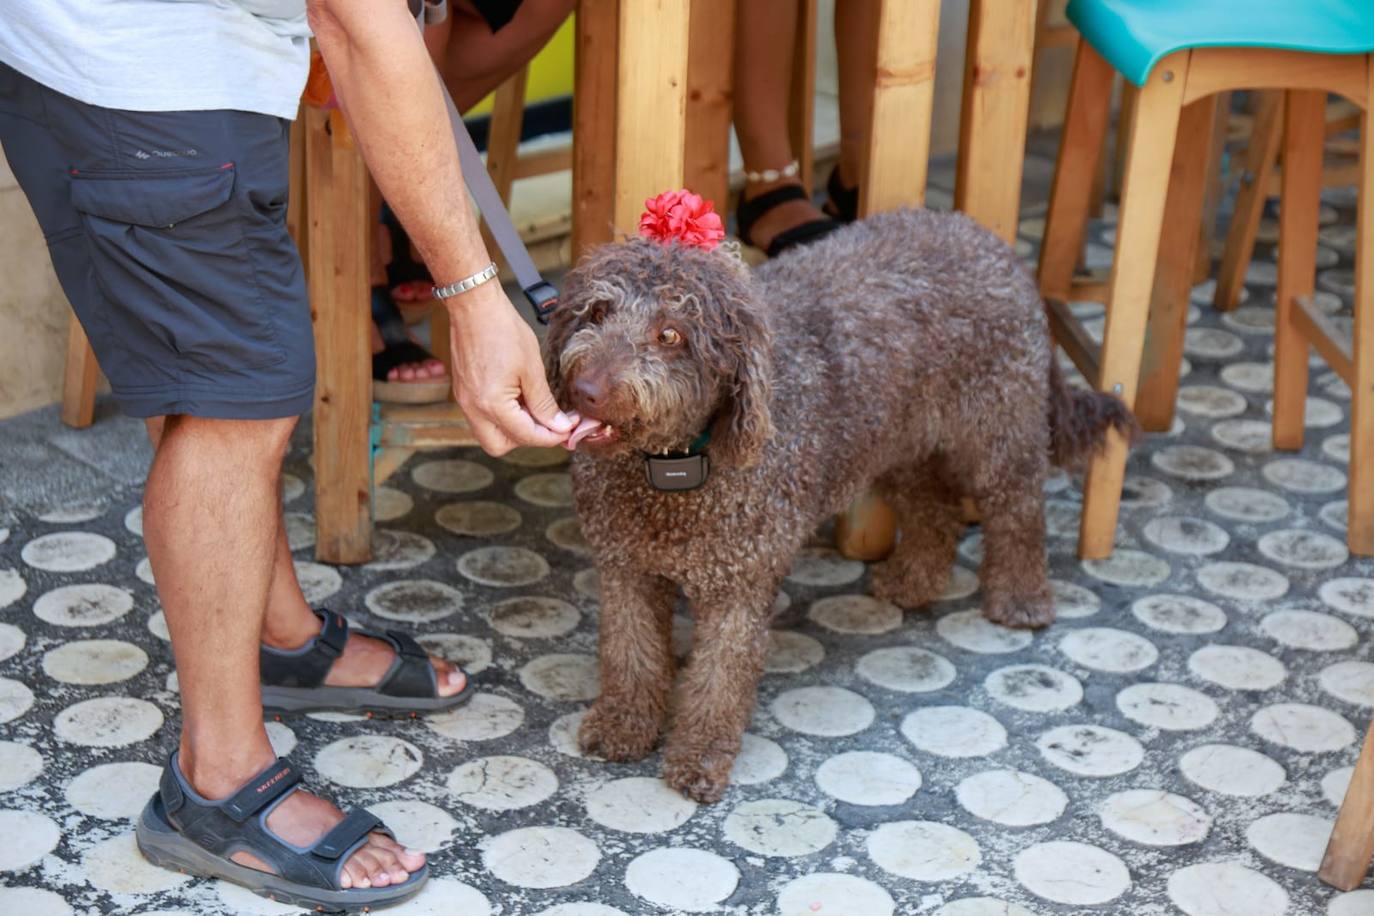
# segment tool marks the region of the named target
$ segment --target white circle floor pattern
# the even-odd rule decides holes
[[[1049,563],[1061,620],[1041,634],[1004,631],[979,615],[977,531],[963,542],[953,586],[929,613],[905,613],[868,597],[868,571],[816,542],[802,553],[786,582],[756,709],[727,794],[716,806],[695,805],[663,786],[661,752],[640,763],[613,765],[578,752],[575,728],[597,689],[597,582],[569,504],[564,455],[525,449],[499,461],[470,450],[416,457],[379,493],[379,562],[335,568],[314,562],[308,423],[296,436],[286,489],[297,562],[311,595],[363,626],[402,628],[476,669],[477,695],[463,710],[406,722],[320,715],[272,723],[271,736],[319,790],[392,819],[402,840],[430,853],[435,880],[396,916],[583,916],[711,912],[756,916],[997,916],[1059,913],[1372,916],[1374,886],[1339,895],[1313,873],[1374,706],[1374,562],[1345,552],[1343,530],[1349,399],[1315,362],[1307,446],[1296,454],[1268,449],[1272,286],[1255,281],[1246,310],[1223,319],[1202,303],[1192,316],[1179,421],[1171,433],[1151,435],[1131,455],[1115,558],[1083,563],[1074,556],[1079,482],[1059,474],[1050,481]],[[138,489],[122,488],[105,500],[22,513],[0,506],[0,914],[293,913],[221,883],[187,879],[144,864],[132,846],[132,824],[181,723],[165,626],[144,562]],[[1349,292],[1333,276],[1324,302],[1348,315]],[[1332,244],[1336,273],[1350,270],[1350,242]],[[1348,196],[1333,195],[1342,226],[1354,219]],[[1022,223],[1031,243],[1042,221]]]

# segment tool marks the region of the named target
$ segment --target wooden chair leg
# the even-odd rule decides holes
[[[68,335],[60,416],[63,423],[74,428],[87,428],[93,423],[95,392],[99,377],[99,368],[85,332],[74,313],[69,316]]]
[[[1374,857],[1374,723],[1371,723],[1318,872],[1320,880],[1343,891],[1351,891],[1361,884]]]
[[[330,563],[359,563],[371,560],[371,395],[368,290],[368,174],[341,113],[309,110],[305,127],[310,263],[309,281],[317,354],[317,378],[314,410],[317,558]]]
[[[1289,91],[1284,101],[1283,158],[1277,289],[1276,287],[1273,444],[1277,449],[1299,449],[1303,445],[1305,408],[1308,382],[1308,344],[1294,323],[1293,297],[1312,295],[1315,281],[1315,266],[1322,171],[1325,93],[1318,91]]]
[[[1204,154],[1207,164],[1207,170],[1202,207],[1202,216],[1192,278],[1192,284],[1202,283],[1211,275],[1217,212],[1225,191],[1222,185],[1222,165],[1231,100],[1231,91],[1216,94],[1212,128]]]
[[[789,138],[791,147],[799,163],[799,177],[803,185],[809,191],[815,187],[813,126],[816,77],[816,45],[818,26],[818,0],[797,0],[799,6],[795,38],[789,109]],[[731,18],[723,21],[733,22],[733,10]],[[701,0],[693,0],[695,6]]]
[[[1053,180],[1040,253],[1038,272],[1040,291],[1045,297],[1065,300],[1069,298],[1074,270],[1078,260],[1090,204],[1091,184],[1082,177],[1097,172],[1109,119],[1113,74],[1111,66],[1086,42],[1079,41],[1062,136]]]
[[[1374,316],[1374,205],[1368,197],[1374,193],[1374,121],[1366,109],[1361,121],[1359,164],[1356,285],[1354,305],[1354,332],[1352,344],[1352,363],[1351,448],[1349,468],[1348,543],[1352,552],[1365,556],[1374,555],[1374,393]],[[1374,822],[1370,808],[1366,808],[1366,822]]]
[[[1199,221],[1207,188],[1217,96],[1210,96],[1186,106],[1181,115],[1170,174],[1163,225],[1170,227],[1173,240],[1160,248],[1151,298],[1140,384],[1135,407],[1135,414],[1146,431],[1166,431],[1173,421],[1192,282],[1198,248],[1203,242],[1201,235],[1187,230]]]
[[[1178,52],[1156,65],[1146,85],[1135,94],[1117,231],[1116,255],[1113,261],[1098,389],[1118,394],[1129,406],[1134,404],[1142,356],[1147,317],[1160,244],[1169,180],[1191,52]],[[1112,553],[1128,448],[1123,436],[1110,431],[1104,449],[1092,460],[1085,476],[1079,555],[1085,558],[1104,558]]]
[[[954,205],[1011,244],[1015,239],[1018,224],[1024,146],[1030,99],[1030,76],[1036,32],[1036,5],[1019,0],[976,0],[971,4],[965,62]]]
[[[1213,302],[1214,308],[1224,311],[1232,310],[1237,306],[1245,275],[1252,256],[1257,232],[1268,193],[1269,179],[1277,160],[1283,125],[1283,91],[1266,91],[1261,93],[1245,158],[1233,214],[1228,230],[1222,259],[1218,272]]]
[[[685,186],[713,202],[718,212],[727,212],[729,192],[729,137],[733,106],[733,54],[734,28],[720,28],[722,22],[735,22],[735,0],[693,0],[691,7],[691,35],[689,40],[688,83],[685,144]]]
[[[576,16],[575,81],[573,120],[572,231],[571,254],[574,264],[588,248],[611,241],[613,237],[617,119],[616,106],[618,71],[618,33],[620,0],[580,0]]]

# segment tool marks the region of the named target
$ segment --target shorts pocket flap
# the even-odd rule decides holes
[[[72,203],[77,211],[112,221],[150,227],[166,228],[226,204],[233,192],[235,173],[231,164],[213,170],[151,175],[135,173],[103,174],[73,172],[71,185]]]

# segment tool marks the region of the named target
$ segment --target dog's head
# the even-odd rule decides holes
[[[771,334],[746,269],[728,254],[643,240],[609,244],[589,253],[566,277],[560,304],[551,321],[545,346],[547,374],[559,404],[605,424],[600,431],[582,442],[592,455],[681,450],[709,427],[712,461],[729,467],[754,464],[773,431],[769,407],[771,392]]]

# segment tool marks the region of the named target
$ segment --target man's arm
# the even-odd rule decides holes
[[[380,190],[407,230],[436,281],[442,285],[477,273],[490,262],[469,202],[437,75],[405,0],[308,0],[309,17],[337,96]],[[452,332],[455,393],[484,449],[497,455],[519,444],[550,446],[564,442],[576,421],[560,412],[547,385],[534,334],[518,315],[498,283],[492,281],[448,301]]]

